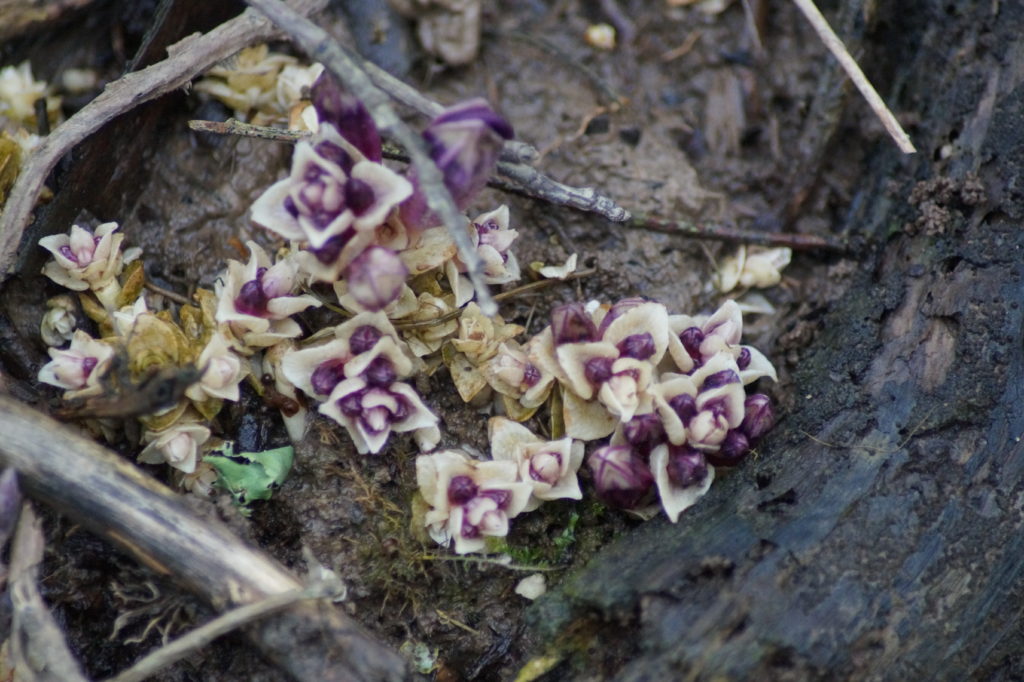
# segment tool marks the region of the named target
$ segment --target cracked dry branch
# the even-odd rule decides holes
[[[244,543],[216,520],[196,517],[180,497],[114,453],[74,430],[0,393],[0,466],[16,468],[24,494],[52,507],[111,542],[154,571],[170,577],[218,609],[260,602],[270,597],[303,589],[303,583],[274,559]],[[404,665],[398,655],[372,637],[342,611],[326,605],[299,602],[286,606],[273,618],[255,621],[245,632],[264,655],[295,679],[339,680],[356,679],[391,681],[404,680]]]
[[[399,118],[390,104],[388,95],[378,88],[363,69],[353,60],[327,32],[279,0],[246,0],[248,4],[263,13],[312,58],[320,62],[341,81],[347,90],[362,102],[379,128],[406,149],[416,170],[423,193],[429,207],[447,229],[456,245],[461,259],[467,266],[469,277],[475,291],[477,302],[484,314],[492,316],[498,311],[483,274],[483,262],[473,246],[465,227],[466,219],[457,208],[448,189],[444,185],[441,172],[431,158],[423,139]]]
[[[23,167],[0,217],[0,280],[8,278],[13,272],[22,236],[47,177],[58,161],[74,147],[111,120],[141,104],[186,85],[192,78],[246,46],[278,37],[280,32],[256,11],[247,10],[240,15],[222,24],[205,34],[189,36],[168,48],[168,58],[141,71],[129,73],[107,85],[102,93],[58,127],[31,153]],[[326,6],[326,0],[292,0],[292,11],[304,14],[315,12]]]

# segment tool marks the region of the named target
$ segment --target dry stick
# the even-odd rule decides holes
[[[661,220],[643,215],[637,215],[630,219],[629,226],[640,229],[692,238],[770,246],[781,246],[788,247],[796,251],[820,251],[838,253],[845,253],[850,249],[847,244],[817,236],[797,233],[775,233],[745,230],[707,223],[700,224],[684,220]]]
[[[78,662],[70,652],[63,634],[39,593],[37,585],[38,567],[42,563],[45,541],[40,521],[29,503],[22,504],[16,535],[11,550],[11,578],[9,587],[12,615],[9,655],[18,679],[59,680],[69,682],[83,682],[87,680]]]
[[[909,137],[869,81],[857,63],[847,50],[841,40],[835,33],[812,0],[792,0],[804,14],[825,45],[837,59],[899,148],[904,154],[914,154],[916,150]]]
[[[279,35],[278,31],[256,12],[247,11],[202,35],[191,35],[168,48],[168,58],[141,71],[130,73],[107,85],[102,93],[47,136],[31,154],[24,165],[0,217],[0,281],[11,275],[23,233],[47,177],[59,160],[74,147],[109,121],[141,104],[186,85],[194,76],[252,43],[269,40]],[[296,10],[307,13],[320,10],[326,5],[326,0],[293,0]]]
[[[109,682],[141,682],[205,646],[214,640],[234,630],[279,611],[298,602],[331,596],[332,588],[322,585],[315,585],[308,588],[277,594],[257,602],[236,608],[223,614],[149,654],[115,677],[110,678]]]
[[[359,66],[337,43],[327,32],[295,11],[279,0],[245,0],[263,13],[314,59],[323,63],[368,110],[378,127],[402,145],[409,153],[428,206],[446,227],[457,247],[462,261],[467,264],[469,276],[476,294],[477,302],[484,314],[490,316],[496,314],[497,309],[483,275],[484,263],[471,242],[466,229],[466,219],[460,213],[443,181],[442,174],[431,158],[421,137],[399,118],[390,105],[388,96],[376,86]]]
[[[274,595],[303,588],[300,581],[274,560],[245,544],[218,521],[197,518],[179,497],[128,462],[70,428],[6,396],[0,395],[0,465],[17,469],[24,493],[51,506],[111,541],[155,571],[169,575],[219,609],[258,601]],[[398,656],[366,633],[339,609],[303,603],[289,607],[276,617],[255,624],[246,630],[262,652],[297,679],[334,680],[404,680],[404,664]]]

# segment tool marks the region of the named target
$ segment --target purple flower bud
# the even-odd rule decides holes
[[[637,507],[649,493],[653,484],[653,477],[648,467],[640,458],[635,456],[629,446],[606,446],[594,451],[588,458],[588,464],[593,474],[596,489],[599,496],[611,505],[629,509]]]
[[[369,365],[365,371],[364,375],[369,385],[385,388],[391,385],[397,378],[397,374],[391,361],[385,357],[376,357]]]
[[[707,460],[715,466],[735,466],[749,453],[750,443],[746,435],[739,429],[732,429],[727,434],[718,451],[706,453]]]
[[[323,158],[335,164],[343,170],[346,175],[349,175],[354,165],[354,161],[349,153],[339,145],[326,139],[317,143],[314,147],[314,151]]]
[[[528,387],[532,387],[538,383],[541,377],[541,372],[533,363],[527,363],[523,368],[523,375],[522,384]]]
[[[614,362],[614,358],[606,357],[594,357],[585,361],[584,366],[584,374],[588,381],[595,385],[599,385],[609,380],[612,375],[612,366]]]
[[[748,347],[742,347],[736,361],[738,369],[742,371],[749,367],[751,360],[751,353]]]
[[[372,311],[382,310],[398,298],[408,274],[407,268],[398,256],[391,250],[380,246],[371,246],[352,261],[345,273],[349,292],[362,307]]]
[[[691,327],[682,331],[679,335],[680,340],[685,349],[695,363],[699,366],[702,362],[700,351],[700,347],[705,337],[703,331],[697,327]]]
[[[660,418],[656,413],[648,413],[634,416],[630,421],[623,423],[623,433],[627,441],[638,450],[648,452],[663,441],[665,436],[664,428]]]
[[[322,395],[329,395],[334,388],[344,377],[344,371],[345,360],[340,358],[336,358],[325,361],[316,367],[311,376],[311,385],[316,393]]]
[[[239,293],[234,302],[237,311],[244,314],[261,317],[267,314],[267,307],[269,300],[262,286],[262,280],[267,268],[258,268],[255,279],[244,283],[239,289]]]
[[[350,229],[339,235],[329,238],[320,249],[309,248],[308,250],[316,257],[318,261],[326,265],[334,263],[338,258],[344,248],[355,234],[355,230]]]
[[[617,347],[622,356],[632,358],[639,360],[645,360],[653,356],[656,350],[653,336],[647,332],[636,334],[628,336],[621,341]]]
[[[704,481],[708,473],[707,462],[704,454],[697,450],[687,446],[670,446],[666,470],[669,480],[677,487],[684,488],[697,485]]]
[[[98,363],[98,358],[91,356],[87,356],[82,359],[81,366],[82,374],[84,379],[88,379],[91,373]]]
[[[372,161],[378,162],[382,160],[380,135],[372,118],[363,104],[355,97],[342,91],[336,80],[327,72],[323,72],[311,88],[311,99],[321,122],[333,125],[345,139]]]
[[[633,308],[641,304],[646,302],[643,298],[637,297],[630,297],[619,301],[612,305],[608,312],[602,320],[598,332],[598,336],[602,337],[611,323]]]
[[[348,417],[355,417],[360,415],[363,411],[362,401],[365,391],[351,393],[339,399],[338,404],[340,411]]]
[[[442,171],[445,184],[459,208],[464,210],[478,191],[483,188],[494,168],[504,140],[513,138],[512,127],[499,115],[494,112],[485,100],[478,98],[454,106],[443,112],[430,123],[423,134],[435,162]]]
[[[774,411],[769,397],[764,394],[755,394],[746,398],[744,405],[744,418],[739,428],[746,436],[752,444],[760,440],[774,425]]]
[[[498,509],[503,510],[507,508],[511,498],[511,492],[507,490],[502,490],[492,489],[490,490],[483,490],[479,492],[479,496],[492,499],[496,505]]]
[[[448,499],[451,504],[458,505],[463,505],[477,496],[478,489],[476,485],[470,477],[465,475],[453,476],[448,487]]]
[[[667,403],[679,417],[683,424],[687,424],[697,413],[696,401],[694,397],[686,393],[682,393],[671,398]]]
[[[349,347],[353,354],[357,355],[370,350],[374,347],[383,334],[379,329],[370,325],[362,325],[354,330],[349,340]]]
[[[739,375],[733,369],[726,369],[712,374],[706,377],[701,387],[701,390],[708,390],[720,387],[730,383],[740,383]]]
[[[551,324],[554,341],[556,345],[564,343],[587,342],[596,340],[598,336],[596,327],[591,317],[580,303],[570,303],[556,307],[552,312],[552,320]]]

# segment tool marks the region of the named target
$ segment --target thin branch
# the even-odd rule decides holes
[[[185,86],[194,76],[251,44],[272,39],[280,34],[271,24],[254,11],[247,11],[203,35],[191,35],[168,48],[168,58],[141,71],[130,73],[107,85],[102,93],[48,135],[26,160],[0,217],[0,281],[12,275],[23,233],[48,175],[62,157],[109,121],[143,103]],[[308,13],[322,9],[326,4],[326,0],[292,0],[296,11]]]
[[[529,165],[498,162],[498,172],[520,185],[524,193],[530,196],[579,210],[598,214],[613,222],[625,222],[630,220],[631,216],[630,212],[616,203],[613,199],[593,188],[579,188],[568,186],[551,179]]]
[[[154,571],[170,576],[220,610],[303,588],[300,580],[272,558],[242,542],[222,524],[210,518],[198,518],[178,496],[121,457],[74,430],[6,396],[0,394],[0,466],[15,467],[24,494],[49,505],[121,548]],[[246,630],[260,651],[296,679],[337,680],[359,679],[387,681],[404,679],[404,664],[398,656],[376,640],[339,609],[307,604],[293,604],[276,618],[259,622]]]
[[[295,43],[334,74],[354,96],[361,100],[380,129],[391,136],[409,152],[428,206],[446,227],[458,249],[462,261],[468,265],[470,279],[476,294],[477,302],[485,315],[494,315],[497,309],[483,275],[484,264],[472,244],[465,228],[465,221],[444,184],[441,172],[431,158],[423,139],[398,117],[390,105],[389,98],[327,32],[279,0],[245,0],[253,7],[263,13],[290,36]]]
[[[849,252],[849,246],[844,243],[813,235],[790,233],[779,233],[745,230],[709,223],[696,223],[686,220],[661,220],[640,214],[630,219],[629,224],[633,228],[699,239],[769,246],[786,246],[796,251],[815,251],[839,253]]]
[[[282,142],[293,143],[311,137],[312,133],[305,131],[291,130],[245,123],[234,118],[230,118],[223,122],[204,120],[188,120],[188,127],[194,131],[218,134],[227,134]]]
[[[302,601],[318,599],[331,596],[336,587],[319,584],[270,596],[259,601],[236,608],[223,614],[149,654],[115,677],[110,678],[109,682],[141,682],[205,646],[223,635]]]
[[[889,109],[846,48],[812,0],[793,0],[809,21],[827,48],[839,62],[902,152],[906,154],[916,153],[916,149],[907,134]]]

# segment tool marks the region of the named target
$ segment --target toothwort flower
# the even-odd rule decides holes
[[[496,461],[509,461],[515,463],[518,470],[518,480],[528,483],[532,486],[532,496],[524,511],[531,511],[539,507],[542,501],[558,499],[581,499],[582,495],[577,480],[577,472],[583,460],[583,444],[568,437],[555,441],[544,441],[522,425],[503,417],[492,417],[488,423],[489,438],[492,458]]]
[[[254,242],[247,242],[250,252],[250,259],[246,265],[229,259],[226,279],[218,281],[216,288],[218,303],[216,314],[217,322],[228,327],[232,333],[245,347],[268,347],[283,339],[298,337],[302,329],[290,316],[309,307],[318,307],[322,304],[315,297],[306,295],[291,295],[296,283],[297,267],[292,259],[286,258],[272,265],[265,251]]]
[[[628,445],[602,447],[594,451],[588,458],[588,465],[592,472],[596,489],[599,497],[612,505],[626,509],[633,509],[639,506],[648,495],[654,482],[651,471],[641,458],[635,455]]]
[[[102,392],[100,380],[110,365],[113,355],[113,349],[105,343],[94,339],[82,330],[75,330],[69,348],[65,350],[53,348],[47,349],[52,360],[40,369],[38,376],[39,381],[65,389],[64,399],[70,399],[95,395]]]
[[[395,381],[393,371],[385,371],[379,374],[368,372],[361,376],[343,380],[336,385],[327,400],[319,406],[319,411],[345,427],[349,433],[358,452],[362,454],[376,454],[380,452],[392,432],[424,431],[430,435],[429,440],[433,440],[433,433],[436,429],[437,417],[430,411],[411,387],[404,383]]]
[[[512,461],[477,461],[458,451],[446,450],[416,457],[417,481],[420,493],[430,508],[425,515],[424,521],[430,535],[439,544],[446,545],[453,542],[455,552],[459,554],[483,551],[486,547],[486,537],[500,537],[508,534],[509,520],[524,510],[531,495],[531,485],[517,481],[517,467]]]
[[[46,263],[42,272],[53,281],[73,291],[93,290],[105,307],[112,308],[120,290],[116,278],[121,272],[124,261],[120,248],[124,236],[116,232],[118,225],[114,221],[97,226],[95,234],[74,224],[69,233],[48,236],[40,239],[39,244],[53,254],[53,259]],[[130,249],[127,260],[138,255],[139,249]]]

